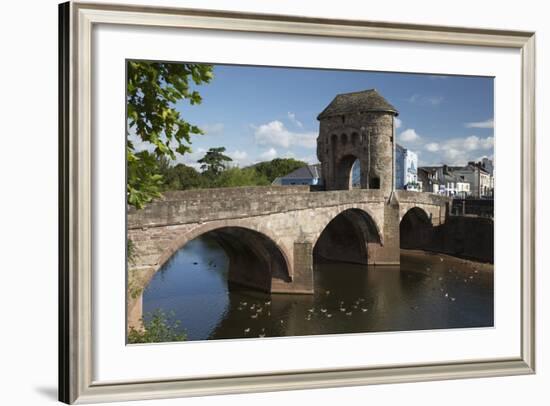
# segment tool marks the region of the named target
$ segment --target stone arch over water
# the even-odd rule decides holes
[[[206,237],[212,239],[222,247],[229,259],[228,282],[268,292],[272,291],[272,281],[290,282],[291,264],[285,251],[274,241],[264,233],[250,228],[234,225],[219,226],[211,225],[204,225],[191,230],[178,238],[163,257],[160,263],[165,264],[175,252],[182,248],[189,242],[200,237]]]
[[[329,221],[320,234],[314,246],[313,253],[314,261],[326,260],[339,261],[363,264],[368,264],[368,259],[369,243],[378,246],[382,245],[382,237],[380,230],[372,216],[364,210],[352,208],[341,212]]]
[[[419,207],[412,207],[404,214],[400,222],[400,248],[411,249],[420,249],[426,246],[433,233],[433,226],[431,216],[423,209]]]

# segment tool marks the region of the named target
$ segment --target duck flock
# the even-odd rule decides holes
[[[354,315],[366,314],[369,310],[365,303],[365,298],[359,298],[354,301],[347,302],[341,301],[335,307],[316,306],[314,305],[305,309],[304,316],[304,321],[321,320],[342,317],[350,317]],[[249,319],[252,325],[255,321],[268,319],[272,319],[272,300],[265,301],[250,300],[248,301],[240,301],[237,307],[237,311],[242,312],[244,317]],[[265,326],[255,330],[251,326],[243,328],[243,334],[248,337],[256,337],[263,338],[267,335]],[[278,318],[275,322],[277,327],[284,327],[286,320]],[[325,295],[330,295],[332,291],[326,290]],[[273,320],[268,321],[273,322]]]
[[[269,321],[275,330],[285,326],[285,320],[279,317],[281,316],[274,313],[272,318],[272,300],[261,301],[255,300],[248,301],[240,301],[236,310],[245,313],[241,316],[250,320],[251,326],[243,328],[243,334],[247,337],[257,337],[262,338],[268,335],[265,327],[257,328],[253,328],[253,321]],[[335,301],[335,306],[328,306],[325,304],[317,306],[313,305],[306,308],[303,315],[303,320],[307,322],[331,319],[337,321],[343,318],[349,318],[355,316],[368,315],[369,308],[366,304],[366,298],[357,298],[356,300],[348,301]],[[450,294],[445,285],[446,277],[438,276],[436,280],[439,282],[439,288],[441,295],[451,303],[456,301],[456,297]],[[475,275],[480,272],[474,267],[473,274],[464,276],[461,272],[448,267],[448,273],[454,275],[456,279],[463,278],[463,283],[470,283],[474,281]],[[331,291],[327,290],[320,294],[331,296]],[[409,307],[415,312],[419,309],[418,305]],[[428,266],[425,270],[431,273],[432,269]],[[428,276],[425,282],[432,280],[432,276]],[[444,262],[443,257],[439,261]],[[273,335],[280,335],[279,333]]]

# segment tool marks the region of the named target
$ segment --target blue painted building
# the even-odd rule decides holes
[[[418,164],[418,158],[416,153],[396,143],[395,150],[395,189],[400,190],[404,189],[411,190],[419,190],[418,173],[417,174]]]

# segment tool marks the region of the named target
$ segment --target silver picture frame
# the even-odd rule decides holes
[[[535,32],[526,32],[379,22],[343,20],[191,9],[69,2],[59,6],[59,304],[59,400],[68,404],[114,401],[331,387],[529,374],[535,373]],[[463,360],[459,362],[318,370],[204,378],[116,382],[97,382],[93,381],[92,292],[92,169],[91,129],[92,125],[92,28],[98,24],[157,27],[188,28],[255,33],[271,33],[348,38],[512,48],[521,51],[521,247],[517,247],[521,254],[521,353],[519,357],[483,361]]]

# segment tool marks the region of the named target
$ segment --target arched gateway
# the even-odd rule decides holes
[[[133,248],[133,258],[128,264],[128,326],[137,326],[141,315],[142,292],[154,275],[173,254],[190,240],[206,233],[218,241],[230,257],[230,280],[273,293],[313,293],[313,256],[377,265],[398,264],[400,256],[400,220],[411,208],[416,207],[429,214],[431,225],[436,226],[445,223],[449,198],[426,193],[395,191],[393,186],[394,166],[393,150],[394,140],[394,117],[399,113],[375,89],[337,96],[319,116],[320,126],[317,149],[326,191],[310,190],[309,186],[248,187],[167,192],[163,197],[140,210],[129,208],[127,218],[128,238]],[[352,190],[351,171],[356,159],[360,164],[360,188]]]

